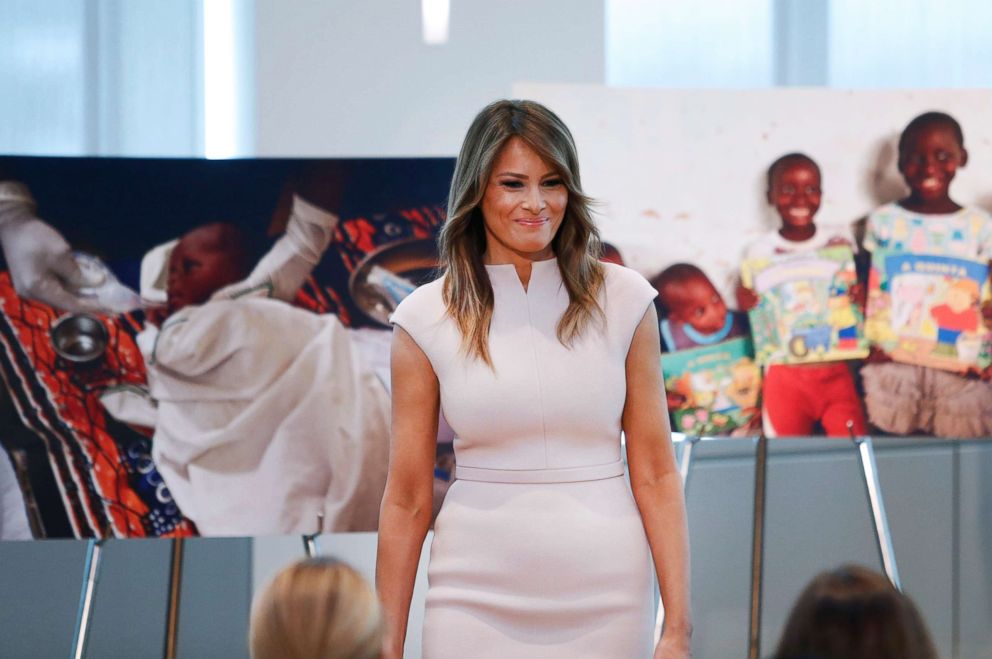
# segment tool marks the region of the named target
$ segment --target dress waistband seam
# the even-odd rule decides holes
[[[624,466],[621,459],[611,463],[574,467],[538,469],[496,469],[457,465],[455,471],[455,480],[462,480],[501,483],[558,483],[591,481],[617,477],[624,475]]]

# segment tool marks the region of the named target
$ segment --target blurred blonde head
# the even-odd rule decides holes
[[[382,650],[384,626],[380,605],[373,589],[353,568],[333,559],[317,558],[298,562],[282,570],[255,601],[252,611],[249,638],[252,659],[380,659]]]

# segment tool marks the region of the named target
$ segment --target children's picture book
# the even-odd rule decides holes
[[[752,419],[760,415],[761,370],[754,360],[750,341],[746,338],[738,338],[711,345],[663,354],[661,359],[666,391],[680,394],[685,400],[679,408],[671,410],[676,431],[695,436],[741,435],[748,432]]]
[[[868,355],[868,342],[864,334],[864,318],[860,308],[850,299],[849,290],[857,281],[853,251],[847,246],[835,246],[807,253],[778,255],[774,257],[748,260],[742,264],[742,283],[760,295],[760,302],[749,314],[756,361],[759,365],[819,362],[862,358]]]
[[[983,368],[992,363],[992,334],[984,326],[980,306],[981,301],[990,298],[988,282],[989,271],[987,263],[955,257],[904,253],[880,249],[873,253],[869,279],[867,337],[892,357],[895,361],[960,372],[969,367]]]

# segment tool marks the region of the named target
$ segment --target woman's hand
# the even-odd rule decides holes
[[[653,659],[687,659],[691,657],[690,638],[689,634],[673,633],[666,631],[662,636],[654,652]]]

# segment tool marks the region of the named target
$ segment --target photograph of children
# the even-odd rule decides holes
[[[842,90],[820,89],[714,90],[633,89],[580,85],[528,83],[515,85],[514,94],[553,106],[571,128],[582,156],[585,191],[602,202],[601,234],[624,253],[626,263],[649,278],[676,263],[692,263],[704,272],[723,300],[734,300],[740,312],[756,309],[760,293],[740,283],[743,262],[810,255],[843,246],[854,252],[854,281],[847,251],[835,278],[797,277],[779,302],[797,312],[826,302],[825,321],[794,319],[795,330],[752,319],[758,360],[765,362],[762,389],[763,428],[768,436],[851,435],[865,432],[955,438],[992,438],[992,368],[984,338],[992,327],[992,303],[985,301],[992,244],[989,213],[992,208],[992,125],[986,120],[992,93],[987,90]],[[922,286],[913,276],[893,273],[890,287],[885,260],[890,253],[933,264],[934,258],[955,259],[959,269]],[[926,339],[900,340],[879,316],[882,312],[914,326]],[[761,346],[769,341],[785,345],[787,357],[777,361]],[[874,289],[862,335],[858,328],[870,286]],[[910,346],[917,359],[907,363]]]
[[[389,420],[388,367],[388,311],[437,266],[434,244],[453,163],[450,159],[205,161],[112,159],[3,158],[0,170],[19,192],[19,210],[68,244],[87,286],[62,281],[73,299],[63,306],[94,308],[98,313],[69,312],[25,294],[7,272],[0,273],[0,370],[5,384],[0,399],[3,459],[15,476],[21,501],[4,507],[23,514],[32,537],[131,537],[177,535],[246,535],[375,530],[387,463]]]

